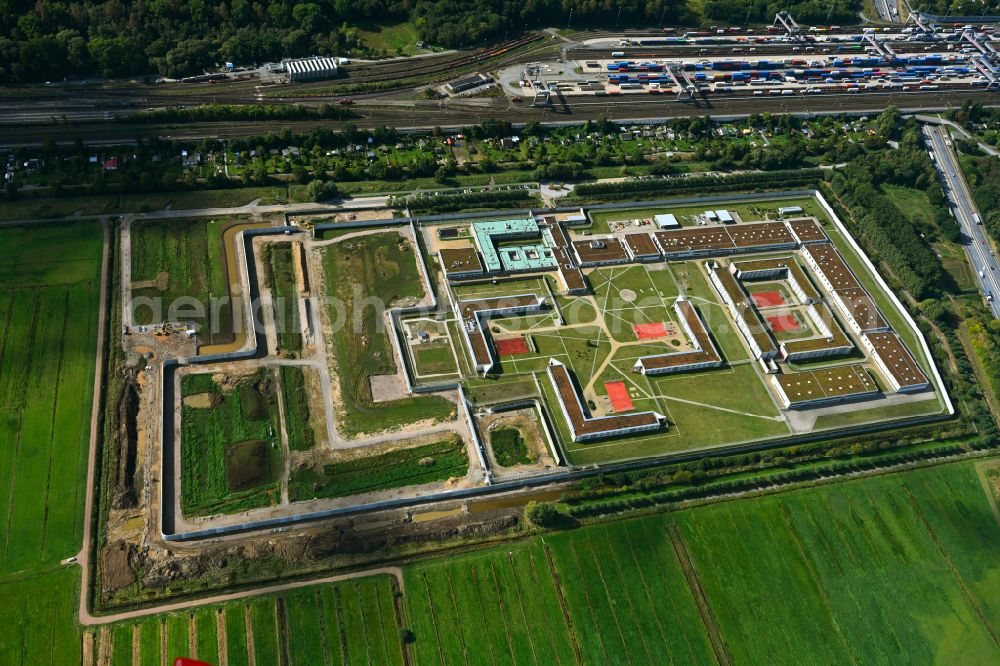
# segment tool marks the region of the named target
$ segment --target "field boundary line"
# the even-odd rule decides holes
[[[514,566],[512,553],[508,550],[506,557],[516,589],[518,606],[526,629],[527,629],[528,642],[531,649],[533,659],[536,664],[538,663],[538,655],[535,647],[534,640],[530,627],[531,626],[524,608],[523,599],[523,595],[515,567]]]
[[[992,511],[1000,527],[1000,507],[998,507],[997,499],[986,476],[986,468],[997,466],[997,461],[980,461],[976,463],[975,468]]]
[[[844,654],[849,653],[848,646],[826,590],[820,581],[819,576],[801,540],[800,536],[793,523],[791,515],[786,504],[781,504],[781,513],[788,531],[797,550],[805,565],[821,599],[829,614],[838,638],[844,649]]]
[[[482,598],[480,581],[476,567],[473,565],[469,567],[470,578],[476,591],[477,600]],[[484,641],[489,648],[491,661],[495,666],[497,662],[495,652],[492,641],[488,634],[484,634]],[[478,606],[483,627],[490,625],[485,610],[485,604],[479,602]]]
[[[902,487],[915,513],[929,536],[937,548],[940,555],[946,564],[952,576],[959,585],[976,614],[995,644],[1000,648],[1000,640],[987,619],[979,603],[955,567],[936,534],[928,522],[915,497],[907,485],[903,482]]]
[[[459,611],[450,569],[446,568],[444,573],[447,580],[452,609],[456,618],[461,618],[461,613]],[[464,632],[459,628],[455,631],[458,635],[460,643],[462,647],[463,659],[466,664],[469,664],[468,647],[465,640]]]
[[[62,324],[54,387],[49,434],[48,461],[43,505],[44,509],[41,532],[40,549],[40,556],[44,557],[45,547],[47,536],[47,525],[49,513],[49,496],[51,485],[51,478],[54,441],[54,435],[56,427],[56,417],[59,401],[59,393],[62,377],[63,360],[65,351],[66,329],[69,313],[69,291],[68,286],[64,291],[64,315]]]
[[[509,621],[502,595],[497,574],[494,566],[492,560],[488,560],[491,576],[493,580],[494,589],[501,616],[503,618],[504,628],[512,661],[517,664],[516,653],[514,650]]]
[[[615,608],[615,604],[608,586],[601,561],[598,558],[593,545],[592,537],[589,533],[585,540],[588,549],[593,560],[606,597],[618,632],[621,639],[624,653],[629,664],[633,663],[629,649],[629,642],[625,636],[618,613]],[[582,573],[583,571],[578,551],[575,544],[571,544],[570,548],[574,555]],[[644,645],[644,651],[649,658],[648,651]]]
[[[669,646],[667,635],[664,629],[651,594],[644,570],[635,553],[633,543],[630,536],[626,536],[622,539],[628,547],[629,554],[636,569],[637,575],[642,587],[643,594],[646,598],[647,604],[652,611],[652,615],[664,646]],[[610,549],[612,553],[621,571],[621,562],[616,551],[613,542]],[[673,599],[667,595],[671,608],[674,609]],[[672,655],[667,654],[671,664],[675,663]],[[684,636],[686,643],[686,636],[683,632],[679,632]],[[605,526],[605,533],[607,537],[607,526]]]
[[[716,619],[712,611],[699,577],[690,558],[687,548],[680,530],[676,524],[671,524],[667,529],[668,535],[690,590],[700,614],[718,663],[725,666],[732,664],[732,659],[729,654]]]
[[[608,551],[614,561],[615,569],[618,578],[622,584],[620,589],[628,604],[628,606],[633,618],[637,616],[636,609],[636,605],[629,592],[625,578],[622,571],[621,561],[618,556],[607,534],[607,524],[602,531],[606,542]],[[645,635],[645,632],[633,621],[649,663],[654,663]],[[596,562],[597,556],[593,543],[593,537],[592,532],[588,534],[587,541]],[[603,567],[599,566],[601,573],[602,582],[604,579]]]
[[[433,598],[427,580],[426,573],[422,575],[422,579],[429,609],[437,647],[441,664],[446,664],[447,662],[444,655],[442,642],[434,609]],[[344,641],[343,628],[342,629],[342,641],[344,642],[345,654],[346,656],[346,641]]]
[[[561,579],[553,561],[551,551],[548,545],[542,540],[542,547],[546,557],[546,562],[553,580],[555,590],[567,627],[569,635],[576,659],[577,664],[583,664],[582,652],[577,639],[575,627],[568,609],[568,605],[563,592]],[[603,639],[601,639],[602,645],[603,648]]]
[[[16,477],[17,463],[20,453],[24,420],[24,412],[26,407],[28,391],[23,391],[18,412],[18,431],[12,463],[8,497],[7,515],[4,526],[5,535],[4,540],[4,558],[7,558],[10,539],[10,533],[16,483]],[[26,352],[26,364],[22,386],[27,386],[28,378],[31,374],[31,361],[37,339],[37,324],[39,308],[39,300],[36,292],[32,292],[35,296],[31,328],[31,339]]]

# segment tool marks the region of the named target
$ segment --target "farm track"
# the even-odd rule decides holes
[[[718,663],[723,666],[732,665],[732,659],[729,654],[722,636],[720,628],[712,610],[701,582],[690,556],[680,530],[675,523],[667,527],[670,540],[699,611]]]

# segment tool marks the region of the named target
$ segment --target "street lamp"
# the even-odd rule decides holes
[[[616,19],[615,27],[617,28],[619,24],[620,17],[622,9],[621,5],[618,6],[618,11]]]

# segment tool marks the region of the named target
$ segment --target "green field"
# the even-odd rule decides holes
[[[83,222],[66,225],[0,229],[0,375],[0,574],[53,563],[74,554],[79,550],[96,342],[102,231],[98,224]]]
[[[263,369],[252,375],[240,378],[236,387],[227,392],[217,387],[211,395],[221,396],[221,401],[210,407],[183,406],[182,414],[181,471],[181,506],[185,515],[207,515],[217,513],[232,513],[276,503],[281,463],[280,448],[277,444],[278,414],[273,378],[269,370]],[[182,379],[182,394],[184,384],[194,381],[200,389],[204,389],[204,378],[191,380],[188,375]]]
[[[415,368],[419,374],[428,376],[437,375],[457,375],[457,369],[454,355],[451,344],[447,340],[411,346]]]
[[[315,445],[315,433],[311,425],[308,395],[305,382],[304,368],[296,366],[280,366],[280,374],[282,389],[282,398],[284,406],[285,424],[289,448],[293,450],[309,450]]]
[[[393,373],[397,370],[390,341],[382,321],[382,313],[366,299],[376,300],[387,308],[403,299],[416,300],[423,295],[422,282],[412,247],[394,231],[341,242],[327,247],[323,255],[327,295],[337,297],[327,299],[327,317],[334,329],[333,339],[327,341],[332,347],[335,374],[339,378],[341,402],[338,425],[341,433],[348,436],[390,430],[404,424],[427,419],[442,421],[456,413],[454,404],[439,396],[425,396],[373,403],[369,382],[370,376]]]
[[[442,441],[324,465],[320,472],[307,466],[293,471],[289,480],[289,496],[292,501],[331,497],[337,497],[446,480],[453,477],[464,477],[468,471],[469,463],[464,442],[456,436]]]
[[[291,243],[277,243],[266,245],[263,253],[268,286],[271,290],[274,301],[274,311],[279,353],[293,356],[302,350],[301,326],[297,290],[294,276],[293,263],[294,259]]]
[[[574,660],[574,653],[585,663],[665,663],[665,654],[673,663],[776,663],[828,663],[991,663],[1000,658],[995,632],[1000,624],[1000,564],[994,556],[1000,546],[998,524],[972,463],[962,463],[743,500],[559,533],[493,550],[413,566],[407,570],[407,603],[415,634],[417,663],[461,662],[463,654],[488,652],[497,662]]]
[[[200,218],[188,220],[148,221],[134,223],[131,230],[132,252],[132,282],[165,280],[166,289],[160,289],[163,284],[133,288],[132,298],[151,299],[155,303],[160,303],[159,312],[139,301],[132,309],[136,325],[155,323],[169,319],[195,322],[199,327],[202,344],[213,344],[231,341],[233,332],[232,307],[228,300],[230,292],[222,236],[227,225],[225,221]],[[218,299],[218,321],[211,322],[213,299]],[[170,308],[174,306],[177,315],[171,317]]]
[[[214,664],[224,663],[219,650],[225,645],[227,662],[232,666],[243,666],[251,663],[250,653],[252,648],[256,664],[287,664],[291,666],[311,666],[319,664],[403,664],[403,657],[393,599],[394,584],[385,575],[332,584],[321,585],[220,605],[208,606],[111,625],[109,632],[91,631],[95,656],[101,648],[108,649],[113,666],[132,664],[132,637],[138,628],[140,663],[160,665],[161,661],[161,640],[166,639],[168,665],[176,656],[187,656]],[[80,642],[78,630],[72,626],[59,628],[65,638],[58,642],[51,663],[62,664],[80,661]],[[49,629],[48,623],[61,615],[72,619],[72,609],[49,605],[39,628]],[[27,655],[49,655],[42,651],[43,641],[28,645]],[[0,651],[0,663],[19,663],[16,659],[6,660]],[[45,658],[26,663],[50,663]],[[250,635],[246,628],[246,618],[249,611]],[[44,642],[47,651],[50,641],[47,633]],[[224,629],[221,635],[218,630],[219,618]]]

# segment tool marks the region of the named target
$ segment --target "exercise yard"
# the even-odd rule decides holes
[[[751,294],[755,305],[759,308],[774,307],[786,305],[786,300],[780,292],[775,290],[755,292]]]
[[[604,383],[604,387],[613,409],[615,413],[629,412],[634,410],[634,406],[626,385],[622,380],[615,382],[608,382]]]
[[[523,355],[530,353],[530,349],[526,337],[522,335],[516,337],[495,339],[495,345],[498,356],[505,357]]]
[[[794,313],[767,315],[766,319],[770,327],[777,333],[787,333],[791,334],[798,333],[808,330]]]
[[[632,328],[635,334],[636,340],[646,340],[662,338],[668,336],[667,326],[661,321],[656,323],[642,324],[634,324]]]

